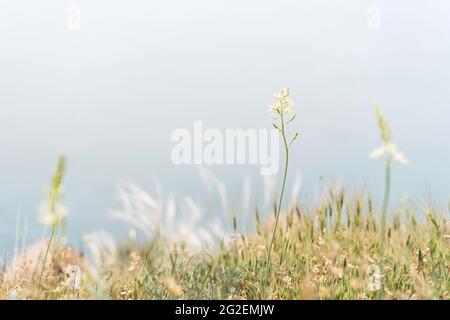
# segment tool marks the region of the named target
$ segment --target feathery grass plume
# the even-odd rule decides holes
[[[382,254],[383,252],[386,228],[386,218],[389,201],[391,181],[391,169],[393,161],[395,161],[401,164],[406,164],[407,160],[403,154],[399,152],[394,144],[393,145],[391,131],[386,121],[381,112],[379,106],[375,105],[374,110],[381,138],[383,144],[381,147],[374,149],[370,156],[372,158],[384,157],[385,163],[385,188],[381,219],[381,244],[380,249]]]
[[[42,262],[40,255],[48,244],[44,241],[20,254],[14,265],[8,265],[5,273],[0,272],[0,299],[62,299],[69,298],[92,299],[248,299],[369,299],[449,299],[448,247],[450,239],[450,223],[446,217],[441,217],[442,209],[427,203],[427,207],[405,208],[406,217],[398,221],[400,227],[395,227],[396,221],[388,221],[391,240],[383,258],[376,252],[380,242],[379,230],[372,218],[371,197],[343,186],[330,193],[326,184],[321,200],[306,207],[296,203],[283,206],[271,259],[277,263],[266,272],[267,251],[275,220],[263,221],[260,217],[261,208],[255,207],[255,220],[261,222],[258,232],[233,235],[227,245],[224,240],[216,249],[188,252],[178,240],[167,246],[165,242],[151,240],[116,243],[110,234],[100,231],[85,237],[86,245],[91,250],[91,263],[78,263],[77,256],[68,258],[70,250],[59,251],[61,246],[54,239],[48,259],[53,265],[50,273],[47,262],[41,294],[29,284],[35,270]],[[131,221],[146,223],[144,217],[154,215],[144,203],[150,201],[140,191],[123,199],[134,200],[123,204],[133,213],[143,212],[143,217],[131,216]],[[343,208],[343,217],[349,215],[351,224],[341,223],[336,234],[333,228],[338,208]],[[173,224],[170,209],[162,211],[162,226]],[[162,228],[161,235],[174,235],[176,241],[180,230],[177,226],[169,229]],[[193,213],[191,208],[186,215],[177,214],[174,219],[185,225]],[[414,210],[425,210],[428,220],[416,220]],[[167,197],[162,197],[154,203],[167,203]],[[9,270],[18,270],[16,276],[8,276]],[[187,228],[195,235],[199,228]],[[187,233],[181,233],[178,239],[184,239]],[[177,209],[188,205],[181,202]],[[292,208],[293,214],[284,208]]]
[[[117,245],[112,235],[106,231],[102,229],[88,234],[83,237],[83,241],[86,245],[89,250],[91,259],[90,263],[88,264],[91,274],[98,278],[101,274],[112,268],[117,262],[119,250]]]
[[[174,244],[184,245],[189,251],[196,252],[204,249],[217,247],[221,240],[226,238],[226,234],[224,228],[218,218],[214,219],[207,219],[207,215],[200,205],[191,198],[187,196],[180,204],[173,195],[169,195],[166,200],[161,193],[160,200],[154,197],[136,185],[129,183],[123,183],[118,186],[118,193],[123,206],[123,210],[111,212],[112,216],[126,222],[132,227],[143,232],[147,240],[151,241],[159,239],[166,243],[169,247]]]
[[[285,190],[285,187],[288,170],[289,158],[289,150],[292,144],[298,138],[298,132],[295,133],[288,143],[286,129],[287,125],[296,119],[296,114],[294,108],[294,104],[290,97],[289,98],[290,93],[288,88],[283,88],[280,92],[274,95],[275,100],[271,104],[269,109],[272,113],[273,121],[273,127],[278,130],[281,135],[283,141],[285,152],[285,161],[281,192],[278,203],[276,207],[275,223],[268,251],[267,262],[267,268],[269,268],[272,249],[276,235],[283,198]]]
[[[64,174],[65,166],[65,158],[62,154],[58,160],[57,164],[52,175],[51,184],[47,192],[46,199],[43,206],[41,206],[41,212],[40,221],[51,228],[51,232],[45,252],[38,284],[39,290],[40,290],[46,262],[52,242],[57,233],[58,228],[62,225],[63,220],[67,215],[67,210],[59,204],[59,201],[61,194],[60,188]]]

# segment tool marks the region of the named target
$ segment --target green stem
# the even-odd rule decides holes
[[[276,234],[277,228],[279,221],[280,212],[285,189],[287,174],[288,170],[289,156],[289,149],[286,138],[285,133],[285,126],[282,112],[281,115],[281,131],[285,148],[285,163],[283,179],[282,183],[282,187],[278,204],[276,212],[276,218],[275,225],[273,231],[272,237],[269,248],[268,252],[267,263],[268,270],[269,270],[271,254]]]
[[[40,291],[41,289],[42,279],[45,268],[46,260],[47,262],[48,255],[51,245],[51,244],[56,232],[56,228],[57,224],[56,223],[52,223],[51,228],[51,233],[46,249],[39,279],[38,286],[38,290]],[[55,215],[56,200],[57,196],[57,191],[55,190],[51,190],[50,193],[50,211],[52,215]]]
[[[386,224],[389,201],[391,182],[391,159],[387,159],[385,166],[385,186],[383,203],[381,219],[380,233],[380,248],[379,246],[381,262],[380,265],[380,270],[382,276],[384,267],[384,256],[385,252],[384,251],[386,232]],[[385,284],[381,283],[381,290],[378,291],[376,297],[379,300],[383,299],[384,293],[384,285]]]
[[[43,262],[39,279],[39,284],[38,289],[40,292],[41,287],[42,279],[45,267],[46,262],[51,244],[55,234],[55,229],[56,228],[52,227],[51,235],[50,236],[45,253]]]
[[[390,191],[391,179],[391,162],[389,159],[386,161],[385,170],[385,186],[383,203],[381,219],[381,233],[380,242],[381,240],[380,253],[381,257],[383,257],[384,253],[384,248],[386,232],[386,227],[387,213],[389,202]]]

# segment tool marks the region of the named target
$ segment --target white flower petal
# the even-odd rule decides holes
[[[408,162],[408,161],[402,153],[398,152],[397,151],[394,155],[394,157],[395,161],[396,161],[401,164],[407,164]]]
[[[370,158],[378,158],[382,157],[387,151],[385,146],[378,148],[374,149],[370,155]]]

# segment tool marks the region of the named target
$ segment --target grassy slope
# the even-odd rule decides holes
[[[431,210],[425,210],[427,220],[417,221],[416,214],[403,207],[389,222],[383,258],[379,256],[379,223],[372,211],[371,202],[358,196],[345,199],[342,193],[331,194],[315,209],[307,211],[294,206],[282,215],[269,269],[266,264],[267,251],[274,220],[264,223],[253,235],[236,235],[218,251],[190,254],[180,246],[169,247],[160,241],[154,241],[143,246],[130,243],[124,244],[114,262],[105,266],[98,276],[93,277],[81,262],[83,276],[80,290],[68,290],[64,285],[63,263],[64,249],[53,248],[51,262],[47,268],[43,290],[36,290],[36,280],[22,279],[0,284],[0,298],[8,297],[49,299],[72,298],[148,299],[184,298],[189,299],[369,299],[377,298],[396,299],[448,299],[449,289],[449,223]],[[377,265],[381,269],[383,290],[376,290]]]

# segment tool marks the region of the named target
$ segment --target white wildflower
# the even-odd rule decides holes
[[[383,143],[381,147],[374,149],[370,155],[370,158],[378,158],[385,157],[388,164],[393,160],[401,164],[405,164],[408,162],[406,158],[402,153],[398,151],[397,147],[392,143],[392,137],[390,129],[378,106],[374,108],[378,126],[379,127],[380,137]]]
[[[39,210],[39,222],[45,225],[52,226],[58,225],[59,223],[60,222],[68,216],[68,209],[64,206],[60,204],[55,204],[53,209],[52,211],[51,204],[49,201],[45,201],[40,205]]]
[[[381,282],[382,280],[380,267],[377,265],[370,265],[367,271],[368,274],[367,287],[369,291],[376,291],[381,290]]]
[[[81,269],[76,265],[71,265],[67,267],[65,271],[66,279],[64,283],[65,285],[68,289],[76,290],[80,289],[81,279]]]
[[[284,113],[288,115],[295,116],[294,103],[290,98],[289,95],[290,94],[288,88],[283,88],[280,92],[274,95],[275,101],[273,101],[271,105],[269,107],[269,111],[272,112],[272,116],[276,119],[277,117],[283,113]]]
[[[406,164],[408,161],[404,155],[400,152],[399,152],[397,148],[394,144],[390,143],[387,143],[381,147],[374,149],[370,155],[370,158],[380,158],[384,156],[387,156],[401,164]]]

